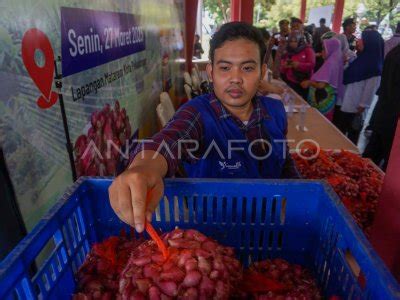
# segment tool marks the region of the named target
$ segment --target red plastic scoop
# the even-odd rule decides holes
[[[169,255],[168,249],[154,228],[151,224],[151,223],[146,221],[145,229],[146,231],[152,239],[154,241],[155,241],[165,260],[166,259],[167,259]],[[152,190],[150,189],[147,194],[147,203],[150,199]]]

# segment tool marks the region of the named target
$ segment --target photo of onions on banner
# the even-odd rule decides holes
[[[125,108],[120,108],[119,100],[116,100],[113,109],[110,104],[106,104],[101,111],[94,111],[91,115],[90,121],[91,125],[86,135],[82,134],[76,140],[74,145],[75,165],[78,177],[83,176],[112,176],[116,174],[116,168],[119,160],[121,147],[125,145],[129,139],[132,132],[130,122]]]

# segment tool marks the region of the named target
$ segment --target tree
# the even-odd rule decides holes
[[[276,0],[254,0],[254,5],[253,24],[258,27],[266,27],[268,23],[268,14],[272,7],[276,2]]]
[[[265,26],[270,29],[277,27],[278,23],[281,19],[290,19],[290,17],[299,17],[300,11],[301,0],[254,0],[254,24],[257,26]],[[379,25],[386,15],[393,11],[397,11],[394,9],[400,4],[400,0],[346,0],[343,15],[344,17],[356,16],[359,5],[364,4],[366,12],[364,16],[371,22],[375,22]],[[204,7],[210,14],[217,24],[228,22],[230,18],[229,14],[230,8],[230,0],[204,0]],[[335,0],[307,0],[307,7],[306,16],[308,16],[311,8],[335,4]],[[397,14],[391,17],[391,25],[393,26],[400,18]]]
[[[230,21],[230,6],[231,0],[203,0],[205,10],[209,13],[211,18],[214,18],[216,24],[220,24],[225,23]],[[257,21],[257,16],[260,20],[265,19],[267,13],[275,2],[275,0],[254,0],[254,20]]]
[[[216,24],[219,25],[230,21],[230,0],[204,0],[203,2],[205,10],[210,14],[210,17],[214,19]]]
[[[275,4],[271,6],[271,8],[267,16],[267,25],[269,29],[271,29],[275,27],[277,28],[278,26],[278,22],[283,19],[289,19],[294,16],[299,16],[300,10],[300,0],[276,0]]]
[[[399,0],[362,0],[362,2],[365,6],[366,8],[366,12],[365,17],[370,21],[374,21],[378,25],[379,25],[386,15],[387,15],[396,8],[399,3]]]

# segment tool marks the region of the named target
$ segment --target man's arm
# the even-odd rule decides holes
[[[172,120],[160,132],[153,136],[151,141],[139,144],[131,155],[131,162],[128,168],[120,175],[113,182],[109,189],[109,195],[111,206],[120,219],[126,223],[134,227],[138,232],[142,232],[146,221],[151,222],[151,216],[164,192],[163,178],[169,173],[173,175],[179,162],[179,141],[190,139],[200,141],[202,136],[202,126],[200,122],[200,114],[192,107],[188,105],[177,112]],[[183,158],[187,157],[188,148],[181,148]]]
[[[144,228],[145,218],[150,222],[152,213],[158,205],[158,201],[162,197],[164,188],[163,183],[163,177],[167,174],[168,167],[166,159],[161,155],[154,151],[150,151],[146,150],[135,157],[129,168],[115,179],[109,189],[110,204],[117,215],[121,220],[130,225],[135,227],[138,232],[142,232]],[[149,192],[149,200],[146,200]]]

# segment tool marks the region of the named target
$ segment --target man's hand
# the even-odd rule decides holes
[[[135,227],[136,231],[143,232],[146,220],[150,223],[152,214],[157,206],[164,192],[163,178],[166,174],[168,167],[164,156],[158,155],[153,160],[154,151],[145,151],[142,157],[143,152],[138,154],[129,168],[114,180],[109,189],[109,196],[111,206],[119,218],[124,222]],[[150,198],[147,199],[149,193]]]
[[[300,83],[300,84],[303,89],[305,89],[309,87],[311,82],[309,80],[305,80]]]

